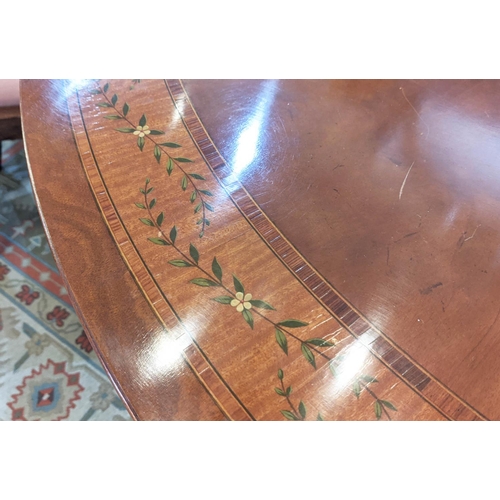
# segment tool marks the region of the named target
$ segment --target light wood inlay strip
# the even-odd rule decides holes
[[[99,171],[85,128],[77,96],[73,95],[68,98],[69,113],[77,146],[85,173],[99,208],[122,257],[154,312],[166,330],[165,334],[172,336],[172,331],[178,331],[182,328],[185,333],[174,339],[185,360],[227,418],[234,420],[254,420],[251,415],[235,396],[210,363],[202,351],[179,320],[155,283],[130,239],[116,211]]]

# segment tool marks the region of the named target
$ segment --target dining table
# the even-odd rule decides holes
[[[23,135],[34,194],[53,254],[75,309],[92,346],[133,420],[386,421],[500,420],[500,200],[500,80],[330,80],[76,79],[72,80],[22,80],[20,88]]]

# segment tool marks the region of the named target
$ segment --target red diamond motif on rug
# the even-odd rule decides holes
[[[65,420],[75,406],[75,402],[81,398],[79,394],[85,389],[79,383],[80,373],[66,373],[66,362],[56,363],[48,359],[46,365],[40,365],[39,370],[33,369],[31,374],[25,377],[21,385],[16,388],[18,392],[12,395],[12,401],[7,404],[12,411],[12,420]]]

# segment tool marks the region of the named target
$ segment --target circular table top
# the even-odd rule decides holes
[[[496,383],[499,354],[500,224],[499,140],[500,136],[500,83],[496,81],[384,81],[91,80],[85,81],[22,81],[21,106],[26,146],[36,197],[55,256],[81,320],[98,355],[132,415],[137,419],[233,420],[476,420],[500,418],[500,393]]]

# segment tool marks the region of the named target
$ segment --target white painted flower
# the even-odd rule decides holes
[[[250,302],[251,298],[252,300],[252,296],[249,292],[245,295],[244,296],[242,292],[237,292],[236,294],[236,298],[231,301],[230,304],[231,306],[236,307],[237,312],[241,312],[245,309],[249,310],[250,308],[251,310],[252,305]]]
[[[138,135],[139,137],[143,137],[151,133],[151,131],[147,125],[143,125],[145,126],[137,126],[135,131],[133,133],[134,135]]]

